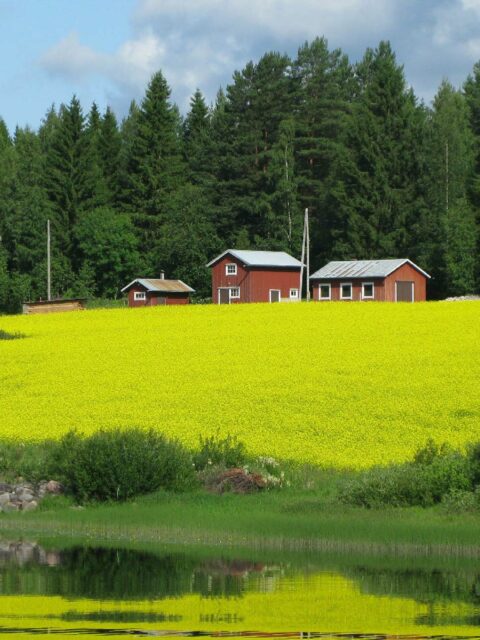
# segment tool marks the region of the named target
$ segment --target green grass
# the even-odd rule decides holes
[[[480,543],[478,537],[480,517],[475,515],[447,516],[439,510],[417,508],[382,510],[368,510],[335,506],[329,498],[331,486],[320,491],[290,490],[243,496],[227,494],[221,496],[198,492],[179,494],[155,493],[130,503],[88,506],[81,509],[69,506],[63,498],[57,508],[52,500],[37,513],[3,515],[0,520],[0,531],[50,536],[108,539],[122,544],[127,540],[140,542],[241,547],[261,549],[300,551],[310,550],[337,553],[365,553],[375,555],[437,555],[480,557]]]

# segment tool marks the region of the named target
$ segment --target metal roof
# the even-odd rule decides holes
[[[220,260],[226,255],[230,255],[236,258],[246,265],[256,267],[292,267],[301,268],[302,264],[301,262],[287,253],[282,251],[269,251],[247,250],[236,250],[228,249],[208,263],[207,267],[211,266]]]
[[[387,259],[385,260],[365,260],[343,261],[332,261],[311,275],[309,279],[331,279],[335,278],[340,279],[371,278],[383,278],[388,276],[406,263],[410,264],[414,268],[427,277],[432,277],[411,261],[408,259]]]
[[[122,293],[128,291],[133,285],[137,283],[141,285],[150,292],[168,292],[177,293],[194,292],[194,289],[193,289],[180,280],[158,279],[153,279],[139,278],[134,280],[122,289]]]

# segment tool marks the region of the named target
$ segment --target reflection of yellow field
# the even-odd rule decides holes
[[[429,437],[457,445],[477,439],[480,414],[478,383],[480,376],[480,302],[401,305],[356,303],[215,306],[96,311],[45,316],[0,317],[0,329],[27,333],[28,339],[0,342],[0,436],[27,438],[57,437],[73,426],[87,433],[104,426],[128,425],[153,426],[194,446],[200,433],[238,433],[252,452],[340,466],[363,466],[392,459],[404,460]]]
[[[243,597],[207,598],[196,595],[152,601],[136,601],[120,602],[110,601],[70,600],[57,597],[0,597],[0,626],[7,629],[12,627],[66,629],[105,628],[116,629],[134,628],[149,629],[249,631],[310,631],[358,633],[378,633],[432,635],[440,634],[461,636],[478,635],[478,626],[435,626],[435,617],[462,619],[475,614],[475,608],[460,604],[443,603],[436,605],[429,605],[405,598],[361,594],[357,584],[339,575],[319,574],[292,582],[285,578],[279,581],[274,592],[247,592]],[[146,622],[133,622],[84,621],[85,614],[100,612],[131,612],[166,616],[168,621]],[[427,616],[433,625],[417,624],[418,617]]]

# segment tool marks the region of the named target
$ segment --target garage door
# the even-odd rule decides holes
[[[396,281],[396,302],[414,302],[414,283],[410,281]]]

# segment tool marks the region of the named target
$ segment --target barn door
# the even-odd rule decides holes
[[[160,305],[165,305],[166,303],[166,297],[162,296],[164,297],[158,297],[157,300],[157,304]]]
[[[414,302],[414,283],[410,281],[396,281],[396,302]]]
[[[270,302],[280,302],[280,298],[281,294],[280,290],[275,290],[271,289],[270,292]]]
[[[218,304],[229,304],[230,302],[230,289],[228,288],[219,288],[218,291]]]

